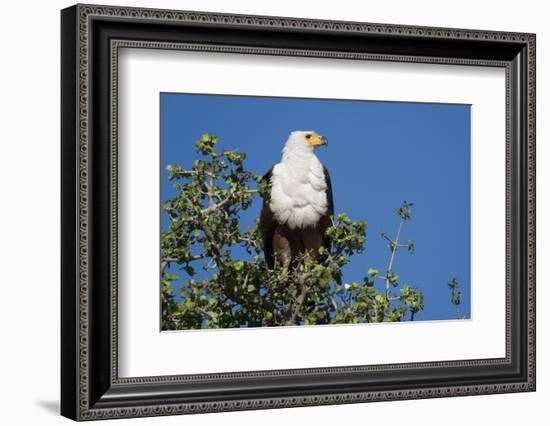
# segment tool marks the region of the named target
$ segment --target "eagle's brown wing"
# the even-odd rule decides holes
[[[323,165],[323,169],[325,180],[327,187],[327,193],[326,191],[328,205],[327,212],[321,218],[319,222],[319,230],[323,236],[324,246],[327,250],[330,250],[330,241],[325,235],[326,230],[334,224],[332,223],[334,212],[334,205],[331,180],[327,167]]]

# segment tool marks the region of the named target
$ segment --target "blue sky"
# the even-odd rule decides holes
[[[402,232],[402,241],[415,240],[416,252],[410,256],[404,250],[397,253],[393,269],[400,275],[400,282],[413,285],[423,290],[425,297],[425,310],[415,316],[415,320],[455,319],[456,315],[446,283],[452,275],[458,278],[462,293],[461,313],[470,315],[470,106],[464,105],[259,97],[177,94],[162,93],[161,99],[161,202],[176,194],[166,178],[165,165],[178,163],[188,168],[196,157],[194,142],[204,133],[219,135],[221,147],[247,152],[246,168],[260,176],[281,159],[281,151],[289,133],[294,130],[313,130],[329,139],[329,147],[317,149],[317,155],[327,167],[331,175],[336,213],[345,211],[352,220],[368,221],[365,253],[354,257],[344,270],[344,281],[360,281],[370,267],[385,271],[390,251],[378,234],[385,229],[392,238],[400,221],[394,212],[404,199],[414,203],[413,220],[406,223]],[[259,198],[241,217],[241,226],[252,226],[262,206]],[[167,223],[166,217],[162,217],[163,230]],[[178,271],[184,281],[185,272]]]

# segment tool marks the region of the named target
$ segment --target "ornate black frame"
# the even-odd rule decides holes
[[[511,392],[535,390],[535,35],[527,34],[345,22],[82,5],[76,5],[61,12],[62,82],[62,269],[61,414],[75,420],[80,420],[314,405]],[[505,358],[461,361],[213,374],[208,375],[119,378],[117,371],[117,218],[116,213],[117,191],[117,52],[120,47],[176,49],[325,57],[361,60],[378,60],[494,66],[506,68],[507,136],[507,190],[506,233],[507,337]]]

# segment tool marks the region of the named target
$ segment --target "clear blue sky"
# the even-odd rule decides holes
[[[344,281],[360,281],[369,267],[385,270],[390,250],[378,234],[383,228],[393,238],[400,220],[393,212],[405,200],[414,202],[413,220],[406,223],[402,235],[403,241],[414,239],[416,252],[409,256],[405,250],[398,252],[394,267],[402,283],[411,284],[423,290],[425,295],[425,310],[416,316],[415,320],[456,319],[446,283],[452,275],[458,278],[462,293],[461,313],[470,315],[470,105],[461,105],[232,96],[175,94],[162,93],[161,100],[161,198],[163,202],[176,194],[166,178],[165,165],[178,163],[189,168],[195,158],[194,143],[203,133],[216,134],[220,139],[220,145],[227,149],[238,149],[247,153],[246,169],[262,176],[272,165],[280,161],[282,148],[291,130],[313,130],[329,139],[329,147],[318,149],[317,154],[331,174],[336,213],[345,211],[352,220],[368,220],[366,251],[354,257],[344,271]],[[241,217],[241,226],[252,226],[262,204],[258,199]],[[162,227],[166,226],[168,218],[162,217]],[[179,271],[184,281],[185,272]]]

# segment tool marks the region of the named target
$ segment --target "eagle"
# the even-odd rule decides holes
[[[287,267],[299,258],[308,263],[315,261],[319,255],[319,247],[330,248],[330,243],[324,232],[331,226],[334,209],[330,175],[327,169],[316,156],[315,151],[318,147],[329,144],[327,139],[313,131],[294,131],[290,133],[282,152],[282,161],[276,164],[263,176],[263,180],[270,184],[270,191],[264,197],[259,220],[259,227],[263,241],[265,260],[271,270],[276,263]]]

